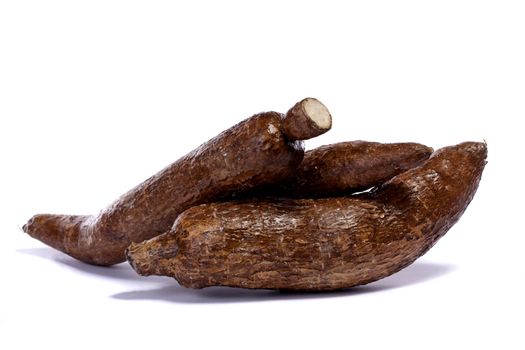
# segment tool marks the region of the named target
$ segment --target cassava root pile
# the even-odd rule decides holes
[[[219,285],[237,287],[315,291],[340,289],[368,283],[383,278],[404,268],[431,248],[459,218],[474,196],[486,162],[487,150],[485,143],[468,142],[433,152],[431,148],[415,143],[384,144],[361,141],[347,142],[324,146],[304,153],[301,141],[320,135],[331,128],[331,115],[325,106],[316,99],[308,98],[299,102],[284,115],[274,112],[260,113],[229,129],[166,168],[123,196],[97,216],[78,216],[43,214],[34,216],[23,228],[30,235],[84,262],[101,265],[109,265],[124,261],[125,257],[140,275],[171,275],[183,286],[197,288]],[[368,192],[354,194],[371,188]]]

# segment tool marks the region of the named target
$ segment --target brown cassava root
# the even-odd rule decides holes
[[[128,261],[139,274],[172,276],[183,286],[197,288],[220,285],[236,287],[316,291],[341,289],[372,282],[401,270],[429,250],[460,218],[475,194],[486,162],[487,148],[485,143],[468,142],[438,150],[422,165],[404,172],[388,181],[375,191],[354,196],[322,199],[270,200],[257,199],[240,202],[210,203],[194,207],[181,214],[169,232],[142,243],[131,245],[127,251]]]
[[[97,216],[84,216],[41,214],[34,216],[24,225],[23,230],[33,237],[75,258],[88,263],[100,265],[112,265],[125,260],[124,251],[131,242],[139,242],[162,233],[169,229],[178,215],[192,206],[217,200],[263,185],[278,182],[293,175],[305,154],[301,141],[325,132],[331,128],[331,116],[325,106],[316,99],[308,98],[299,102],[284,116],[275,112],[267,112],[256,115],[227,130],[188,154],[125,194]]]
[[[243,196],[243,198],[265,197],[298,198],[319,198],[349,194],[368,189],[379,185],[393,177],[407,170],[418,166],[428,159],[433,152],[432,148],[416,143],[382,143],[362,141],[353,141],[322,146],[306,152],[303,160],[297,170],[292,177],[281,182],[257,188]]]

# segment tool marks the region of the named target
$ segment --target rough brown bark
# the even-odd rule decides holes
[[[207,142],[125,194],[97,216],[78,216],[43,214],[33,216],[22,229],[33,237],[84,262],[100,265],[111,265],[125,260],[124,251],[131,242],[140,242],[169,230],[178,215],[192,206],[218,200],[233,193],[245,191],[261,185],[278,182],[292,175],[303,158],[304,152],[302,143],[298,141],[292,142],[285,133],[283,125],[284,120],[292,126],[296,121],[299,125],[293,130],[300,130],[304,138],[317,133],[308,130],[309,126],[302,123],[304,115],[296,114],[283,116],[275,112],[266,112],[254,116],[240,123]]]
[[[191,208],[178,217],[171,231],[141,244],[132,244],[127,252],[128,260],[138,273],[144,275],[165,275],[175,277],[182,286],[197,288],[219,285],[236,287],[317,291],[341,289],[372,282],[392,274],[407,266],[431,248],[462,215],[476,192],[486,162],[487,150],[485,143],[468,142],[439,150],[421,166],[400,174],[383,185],[377,191],[352,197],[298,200],[256,200],[240,203],[221,203],[207,204]]]
[[[306,198],[324,198],[332,196],[340,196],[365,190],[379,185],[399,174],[407,170],[418,166],[428,159],[433,152],[432,148],[416,143],[383,143],[360,141],[353,141],[322,146],[306,152],[303,160],[299,167],[292,177],[282,182],[258,188],[251,192],[245,194],[242,198],[259,197]]]

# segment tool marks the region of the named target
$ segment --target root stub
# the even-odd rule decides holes
[[[315,291],[341,289],[372,282],[392,274],[407,266],[430,249],[460,218],[475,194],[486,162],[487,150],[485,143],[468,142],[439,150],[421,166],[407,171],[391,179],[374,192],[338,198],[290,200],[257,200],[206,204],[192,208],[181,214],[169,232],[145,242],[132,245],[128,250],[128,259],[138,274],[173,276],[184,286],[194,288],[214,286]]]
[[[283,126],[286,134],[289,140],[303,140],[312,138],[321,135],[330,129],[332,125],[332,118],[326,106],[316,99],[314,98],[306,98],[298,103],[287,112],[284,119]]]

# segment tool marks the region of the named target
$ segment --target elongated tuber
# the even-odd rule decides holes
[[[30,219],[22,229],[33,237],[84,262],[100,265],[111,265],[125,260],[125,250],[131,242],[140,242],[169,230],[178,215],[192,206],[218,200],[233,193],[245,191],[261,185],[278,182],[293,175],[304,155],[303,144],[299,140],[306,139],[328,130],[331,125],[331,117],[325,106],[316,99],[309,98],[299,102],[284,116],[275,112],[267,112],[256,115],[227,130],[188,154],[125,194],[97,216],[80,216],[41,214]],[[287,135],[287,130],[293,130],[293,134]]]
[[[353,141],[322,146],[306,152],[303,160],[296,172],[292,177],[279,183],[255,189],[250,193],[246,193],[243,198],[258,197],[309,198],[317,198],[344,195],[378,186],[393,177],[407,170],[420,165],[429,158],[433,150],[429,147],[415,143],[383,143],[360,141]]]
[[[191,208],[180,215],[169,232],[145,242],[131,245],[127,252],[127,259],[140,275],[163,275],[175,277],[182,286],[197,288],[220,285],[236,287],[316,291],[341,289],[372,282],[390,275],[406,267],[431,248],[460,218],[475,194],[486,162],[487,150],[485,143],[468,142],[439,150],[421,166],[407,171],[391,179],[374,192],[340,198],[289,200],[258,200],[207,204]]]

